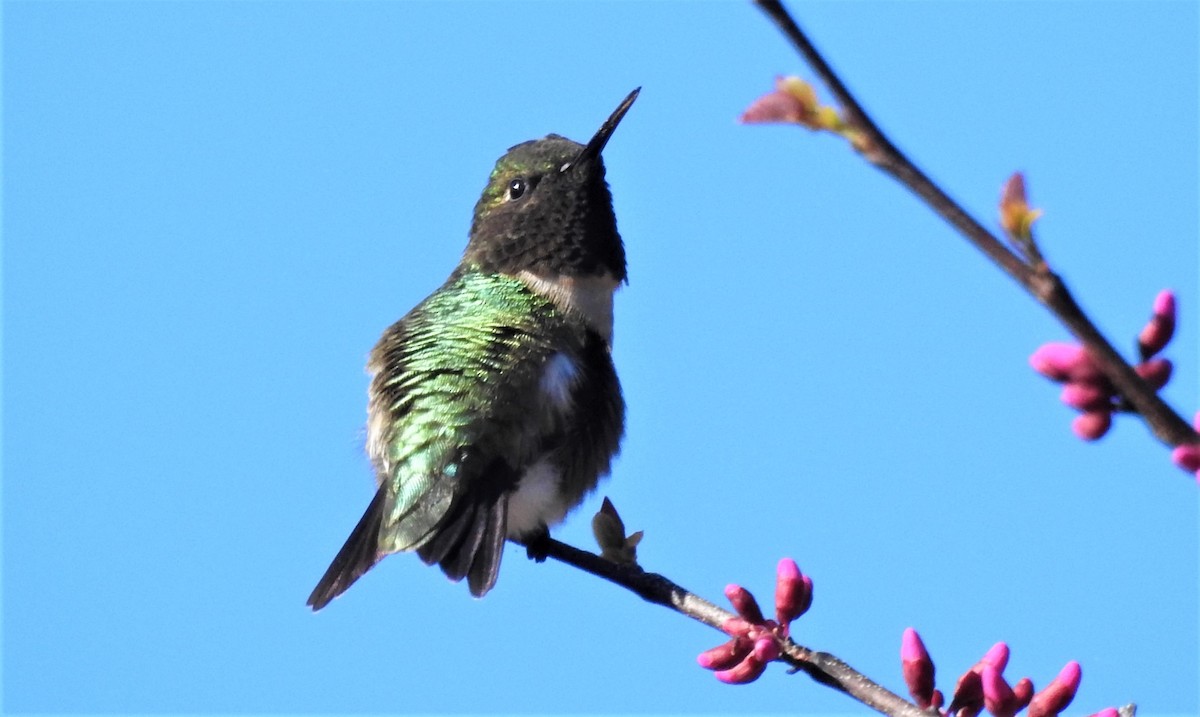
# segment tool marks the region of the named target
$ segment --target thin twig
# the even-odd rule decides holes
[[[842,106],[848,122],[865,137],[864,155],[871,163],[892,176],[920,198],[1057,317],[1073,336],[1081,342],[1121,396],[1141,415],[1156,437],[1171,446],[1200,442],[1200,435],[1141,378],[1083,312],[1060,277],[1049,269],[1045,262],[1027,263],[971,216],[900,151],[874,122],[778,0],[754,0],[755,4],[776,24]]]
[[[549,557],[597,576],[634,593],[649,602],[666,607],[720,631],[727,620],[734,618],[734,614],[685,589],[660,574],[646,572],[640,566],[618,564],[591,553],[553,539],[546,539],[544,543],[539,540],[537,548]],[[808,675],[816,681],[841,691],[879,712],[896,717],[927,717],[936,713],[923,711],[913,704],[871,680],[831,654],[815,651],[787,639],[782,646],[779,660]]]

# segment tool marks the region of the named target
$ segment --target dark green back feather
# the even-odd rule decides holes
[[[500,459],[510,468],[509,480],[539,452],[547,435],[558,431],[552,412],[534,411],[529,399],[539,391],[538,384],[545,361],[559,350],[579,355],[587,340],[587,330],[515,278],[464,271],[453,276],[446,284],[388,330],[372,353],[369,367],[375,374],[371,387],[369,448],[379,479],[388,489],[380,541],[381,550],[391,552],[416,548],[429,539],[457,496],[480,489],[487,465]],[[506,492],[514,485],[497,485],[492,474],[488,492]]]

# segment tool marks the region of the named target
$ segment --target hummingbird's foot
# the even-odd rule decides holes
[[[550,542],[550,536],[547,528],[543,528],[524,539],[528,558],[540,563],[544,562],[547,558],[549,554]]]

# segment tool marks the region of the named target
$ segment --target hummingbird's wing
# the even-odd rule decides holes
[[[354,582],[376,564],[381,557],[378,553],[378,536],[383,514],[382,508],[386,495],[384,488],[380,487],[365,512],[336,556],[308,598],[307,603],[314,611],[318,611],[351,586]]]
[[[472,594],[483,595],[494,585],[506,536],[507,497],[530,462],[561,436],[569,417],[561,410],[548,410],[540,383],[547,361],[557,353],[579,354],[589,340],[587,328],[561,314],[550,301],[534,293],[518,280],[496,275],[459,273],[387,331],[371,354],[369,368],[374,374],[370,392],[367,449],[376,468],[379,489],[366,512],[310,597],[309,604],[319,610],[387,554],[414,549],[429,564],[438,563],[452,580],[468,577]]]

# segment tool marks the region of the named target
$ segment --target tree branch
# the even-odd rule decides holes
[[[1062,280],[1044,261],[1028,262],[985,228],[931,180],[895,146],[870,117],[778,0],[754,0],[755,4],[775,23],[842,106],[847,120],[864,138],[862,153],[870,162],[908,188],[1056,316],[1066,329],[1084,345],[1120,395],[1141,415],[1155,436],[1168,445],[1200,444],[1200,435],[1143,380],[1082,311]]]
[[[604,579],[637,595],[649,602],[666,607],[724,633],[722,626],[736,615],[681,587],[661,574],[647,572],[635,564],[619,564],[553,539],[547,538],[544,543],[539,539],[536,548],[547,556]],[[843,692],[879,712],[896,717],[928,717],[936,712],[923,710],[868,678],[831,654],[815,651],[800,645],[789,639],[784,640],[778,660],[786,663],[797,671],[803,671],[816,681]]]

